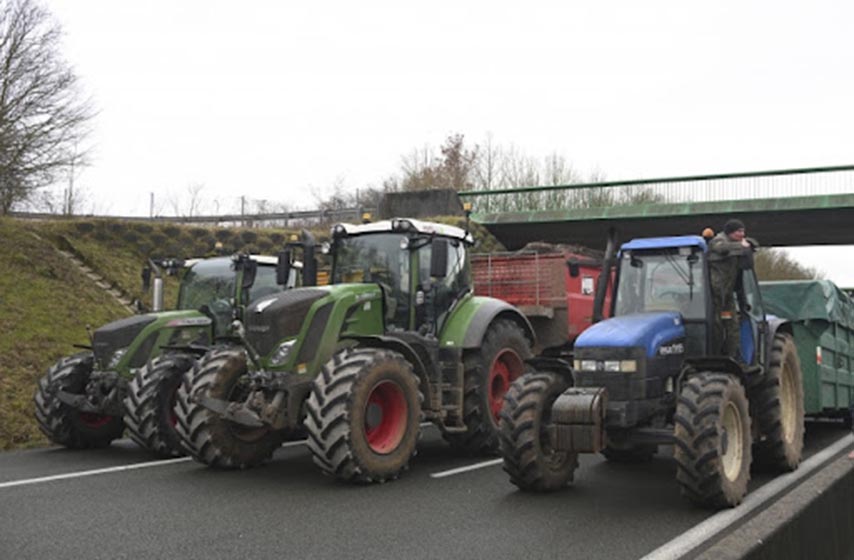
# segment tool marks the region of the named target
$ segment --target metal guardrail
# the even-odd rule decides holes
[[[476,213],[557,210],[571,208],[600,208],[623,205],[666,204],[782,198],[854,193],[854,165],[839,166],[675,177],[548,186],[540,186],[482,191],[461,191],[458,196],[474,203]]]
[[[83,214],[71,215],[23,212],[10,212],[8,216],[24,219],[38,220],[75,219],[109,219],[127,221],[169,223],[228,225],[281,225],[287,227],[291,221],[298,221],[302,223],[311,222],[320,224],[337,221],[353,221],[357,222],[361,219],[364,209],[360,208],[347,208],[334,210],[311,210],[280,213],[250,214],[236,214],[197,216],[159,216],[151,217]]]

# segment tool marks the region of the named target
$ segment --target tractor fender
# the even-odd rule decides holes
[[[358,346],[363,347],[378,348],[395,351],[403,355],[406,360],[411,364],[415,373],[419,379],[421,385],[421,389],[425,397],[430,393],[426,390],[429,386],[429,371],[417,353],[411,345],[400,339],[392,337],[379,335],[349,335],[345,338],[355,341]]]
[[[559,357],[545,356],[539,355],[524,361],[537,372],[552,372],[563,377],[566,382],[571,386],[575,386],[575,375],[572,368],[572,364],[565,359]]]
[[[768,323],[767,335],[768,349],[773,343],[774,337],[779,333],[787,333],[793,336],[793,329],[789,320],[773,316],[768,318],[767,325]]]
[[[480,347],[484,337],[491,324],[497,319],[506,319],[517,323],[531,342],[532,349],[536,344],[536,337],[531,323],[518,309],[506,302],[493,298],[474,296],[466,300],[455,310],[449,319],[441,337],[441,346],[454,346],[466,349],[472,349]]]

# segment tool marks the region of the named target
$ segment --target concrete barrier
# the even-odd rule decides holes
[[[800,560],[804,559],[829,560],[854,558],[854,452],[844,454],[831,462],[797,487],[707,549],[692,557],[705,560],[747,559],[752,560]]]

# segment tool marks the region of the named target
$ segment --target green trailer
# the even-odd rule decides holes
[[[760,287],[763,303],[768,313],[788,320],[791,324],[803,375],[805,413],[812,416],[843,417],[850,424],[854,407],[854,299],[830,281],[824,280],[799,280],[793,281],[761,282]]]

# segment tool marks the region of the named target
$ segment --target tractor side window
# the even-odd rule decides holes
[[[430,278],[431,260],[431,249],[430,245],[425,246],[419,253],[419,280],[422,290],[431,293],[433,310],[440,328],[444,318],[452,305],[462,292],[471,285],[471,272],[463,243],[457,240],[449,240],[447,267],[447,275],[443,278]]]

